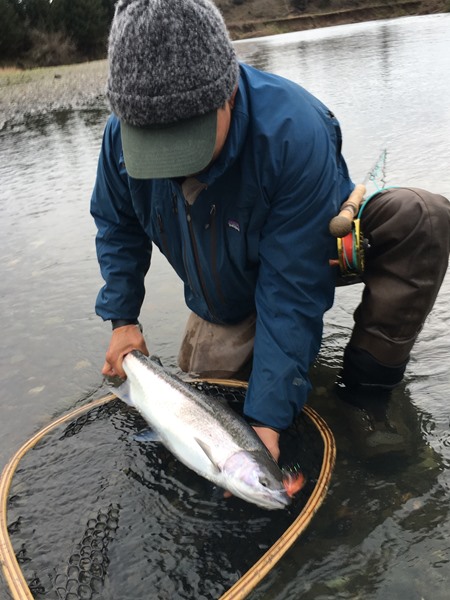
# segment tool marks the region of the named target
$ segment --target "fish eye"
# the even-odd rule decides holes
[[[264,487],[269,487],[269,482],[267,478],[263,477],[262,476],[259,480],[260,484]]]

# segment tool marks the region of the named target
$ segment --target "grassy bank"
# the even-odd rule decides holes
[[[9,122],[21,117],[45,113],[53,110],[69,108],[73,109],[92,106],[105,105],[104,92],[107,75],[107,60],[103,60],[79,64],[23,70],[11,68],[0,69],[0,130]]]

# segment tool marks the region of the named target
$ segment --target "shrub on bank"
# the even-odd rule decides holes
[[[24,56],[24,63],[40,67],[54,66],[78,62],[80,58],[76,45],[70,38],[63,33],[58,31],[54,32],[46,32],[35,29],[30,31],[29,39],[31,46]]]

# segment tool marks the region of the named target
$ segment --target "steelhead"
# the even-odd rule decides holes
[[[180,461],[195,472],[240,498],[266,509],[281,509],[290,504],[291,499],[284,486],[282,471],[251,426],[231,409],[224,400],[211,399],[183,381],[167,373],[160,364],[134,349],[124,357],[123,366],[127,379],[118,387],[111,387],[111,391],[124,402],[136,408],[148,423],[156,436]]]

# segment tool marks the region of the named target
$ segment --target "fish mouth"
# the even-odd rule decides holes
[[[270,510],[282,509],[287,508],[291,503],[291,499],[287,496],[276,498],[272,497],[268,498],[268,502],[262,502],[258,505],[261,507]]]
[[[253,497],[253,502],[258,504],[262,508],[270,510],[281,509],[285,508],[291,504],[292,498],[288,495],[284,489],[274,490],[269,493],[261,494],[257,499]]]
[[[229,485],[225,487],[232,495],[261,508],[268,510],[275,510],[285,508],[291,504],[292,500],[289,496],[284,488],[267,489],[269,488],[256,490],[254,489],[248,490],[238,486]]]
[[[292,501],[292,497],[289,496],[284,489],[278,492],[275,498],[276,502],[282,507],[286,507],[290,505]],[[273,495],[271,499],[274,499]]]

